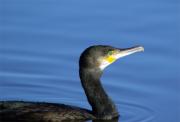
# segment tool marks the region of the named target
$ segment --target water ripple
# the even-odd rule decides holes
[[[121,121],[132,122],[146,122],[154,120],[156,115],[155,116],[155,111],[151,109],[148,107],[133,103],[124,102],[120,102],[117,106],[118,106],[120,113],[120,121],[123,120]]]

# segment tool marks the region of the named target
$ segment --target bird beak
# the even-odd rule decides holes
[[[114,62],[118,59],[125,56],[138,52],[144,51],[144,48],[141,46],[135,46],[137,47],[133,47],[124,49],[118,49],[118,48],[114,50],[112,55],[104,57],[102,61],[101,62],[100,69],[102,70],[106,67]]]
[[[133,47],[124,49],[118,49],[117,53],[115,54],[114,55],[115,58],[118,59],[125,56],[138,52],[140,52],[144,51],[144,48],[141,46],[137,46]]]

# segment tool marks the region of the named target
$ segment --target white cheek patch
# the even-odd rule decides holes
[[[112,63],[107,62],[109,61],[103,60],[103,62],[101,63],[99,68],[102,70],[104,70],[107,66],[111,64]]]

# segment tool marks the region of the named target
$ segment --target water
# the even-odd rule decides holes
[[[59,1],[53,0],[40,1],[34,0],[29,1],[19,0],[2,0],[0,3],[0,100],[14,100],[37,101],[42,101],[58,103],[64,103],[78,106],[90,109],[80,83],[78,75],[78,59],[81,52],[87,47],[91,45],[104,44],[119,47],[130,47],[136,45],[142,45],[146,48],[144,53],[138,53],[121,59],[105,69],[102,79],[104,87],[116,104],[121,115],[119,121],[124,122],[176,122],[180,121],[180,102],[179,91],[180,93],[179,62],[179,12],[178,8],[179,2],[176,0],[154,0],[148,1],[138,0],[134,1],[130,0],[124,1],[115,0],[113,1],[101,0],[97,1],[93,0],[89,1],[77,0],[63,0]]]

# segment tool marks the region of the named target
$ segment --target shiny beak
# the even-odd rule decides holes
[[[129,55],[137,52],[141,52],[145,50],[144,49],[142,46],[137,46],[133,47],[124,49],[118,49],[118,52],[114,55],[116,58],[116,59]]]

